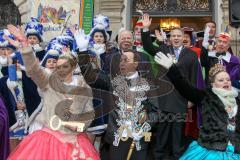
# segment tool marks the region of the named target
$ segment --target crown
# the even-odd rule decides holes
[[[226,67],[220,64],[215,64],[214,66],[210,68],[209,73],[209,78],[212,83],[214,79],[214,78],[216,75],[217,74],[221,72],[226,72]]]

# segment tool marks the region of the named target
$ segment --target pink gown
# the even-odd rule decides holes
[[[39,130],[34,132],[23,139],[23,140],[17,147],[10,155],[7,160],[14,160],[18,159],[18,160],[22,159],[27,160],[100,160],[99,155],[97,151],[91,143],[87,137],[86,134],[82,133],[74,136],[78,139],[75,143],[70,143],[68,138],[75,138],[71,136],[69,137],[68,137],[60,132],[58,131],[54,131],[50,129],[46,128],[41,129],[43,130]],[[68,142],[64,142],[65,138]]]

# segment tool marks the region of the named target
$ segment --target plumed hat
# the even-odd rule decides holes
[[[9,38],[14,40],[14,36],[6,29],[2,29],[4,30],[0,30],[0,48],[12,48],[14,51],[16,48],[14,46],[9,43],[7,39],[4,38],[4,36],[10,37]]]
[[[56,37],[57,40],[59,44],[64,45],[62,46],[70,47],[70,50],[74,50],[76,45],[75,38],[74,40],[74,36],[68,27],[65,32],[61,35]]]
[[[58,43],[57,39],[56,38],[50,41],[48,46],[46,50],[46,54],[42,60],[41,63],[42,66],[45,67],[46,63],[49,58],[58,59],[58,58],[62,52],[63,45],[62,47],[62,45]]]
[[[27,37],[33,35],[37,36],[40,42],[42,42],[43,29],[43,25],[40,23],[39,23],[38,19],[31,17],[31,21],[27,23],[26,27],[25,28],[25,33]]]

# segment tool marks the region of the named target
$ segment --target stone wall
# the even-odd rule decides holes
[[[122,27],[123,27],[123,22],[122,13],[125,7],[124,2],[124,0],[94,0],[94,15],[101,13],[109,17],[110,19],[110,28],[113,32],[112,37],[113,40],[117,34],[118,30]]]
[[[30,13],[31,10],[29,9],[31,9],[30,4],[30,0],[14,0],[14,2],[18,8],[21,15],[21,23],[24,24],[28,21],[29,21]]]
[[[234,54],[239,55],[240,55],[240,31],[239,27],[238,29],[231,27],[230,26],[230,31],[232,39],[231,44],[232,49],[234,53]],[[223,14],[222,21],[223,23],[221,25],[221,31],[224,31],[224,29],[229,23],[229,7],[228,0],[222,0],[221,9]]]

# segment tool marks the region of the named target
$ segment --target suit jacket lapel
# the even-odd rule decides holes
[[[179,54],[179,58],[178,61],[182,58],[183,58],[185,54],[182,53],[185,52],[186,48],[184,47],[183,47]]]

